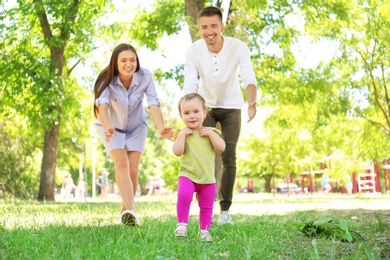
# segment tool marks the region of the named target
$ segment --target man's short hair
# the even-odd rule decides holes
[[[198,20],[202,17],[210,17],[216,15],[218,15],[219,16],[221,21],[223,16],[222,11],[219,7],[213,6],[207,6],[200,10],[200,12],[198,14]]]

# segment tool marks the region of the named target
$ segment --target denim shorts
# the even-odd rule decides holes
[[[146,121],[130,131],[124,131],[116,129],[113,136],[108,143],[105,136],[104,130],[100,124],[96,124],[97,130],[100,136],[102,142],[105,147],[107,156],[109,156],[110,152],[115,149],[126,149],[126,151],[137,151],[142,153],[144,151],[147,134],[147,126]]]

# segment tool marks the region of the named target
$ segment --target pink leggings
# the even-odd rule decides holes
[[[178,223],[188,223],[190,206],[193,198],[193,195],[196,191],[198,195],[198,204],[200,208],[199,221],[199,225],[201,230],[209,230],[211,224],[216,187],[216,183],[208,184],[199,184],[192,182],[189,178],[181,176],[178,180],[178,195],[176,207],[177,213]]]

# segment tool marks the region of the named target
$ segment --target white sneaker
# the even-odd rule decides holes
[[[120,218],[120,222],[125,225],[134,226],[138,226],[140,225],[137,214],[135,211],[136,210],[126,210],[122,212]]]
[[[222,225],[229,224],[234,225],[234,223],[230,215],[229,216],[229,211],[221,211],[221,212],[218,219],[218,225]]]

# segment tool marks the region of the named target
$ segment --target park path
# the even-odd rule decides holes
[[[272,194],[268,193],[242,193],[240,194],[235,194],[233,198],[233,203],[230,209],[232,214],[261,215],[272,215],[270,214],[284,215],[292,212],[313,210],[320,211],[324,211],[329,209],[338,210],[356,210],[360,209],[365,210],[385,210],[390,212],[390,194],[364,194],[358,195],[336,194],[329,194],[327,195],[320,193],[293,195]],[[162,196],[137,196],[134,202],[156,202],[161,201],[170,202],[174,205],[176,202],[176,193]],[[117,196],[104,200],[88,198],[87,202],[105,202],[107,201],[120,203],[120,198]],[[190,214],[199,215],[199,209],[196,200],[194,200],[190,210]],[[219,206],[217,199],[214,206],[214,214],[218,214]],[[56,201],[63,201],[60,197]],[[72,198],[73,203],[78,201]],[[80,200],[79,202],[84,202],[84,200]]]
[[[371,194],[360,195],[332,194],[327,195],[321,194],[297,195],[292,195],[288,196],[279,194],[274,197],[273,194],[252,194],[249,196],[245,196],[248,194],[240,194],[234,197],[231,209],[232,213],[255,215],[275,214],[282,215],[292,212],[313,210],[320,211],[324,211],[329,209],[338,210],[356,210],[360,209],[365,210],[388,210],[390,213],[390,196],[378,194],[375,195]],[[234,203],[235,201],[239,203]]]
[[[272,215],[270,214],[284,215],[292,212],[313,210],[320,211],[324,211],[329,209],[338,210],[386,210],[390,212],[390,195],[378,194],[364,194],[358,195],[336,194],[329,194],[327,195],[320,193],[287,196],[287,195],[263,193],[256,193],[252,194],[244,193],[242,194],[235,194],[233,198],[233,203],[230,209],[232,214],[259,215]],[[176,202],[176,195],[163,196],[136,197],[136,201],[157,201],[162,200],[167,201]],[[194,200],[189,213],[195,215],[199,214],[199,209],[195,200]],[[219,204],[216,200],[214,207],[214,214],[218,214]]]

